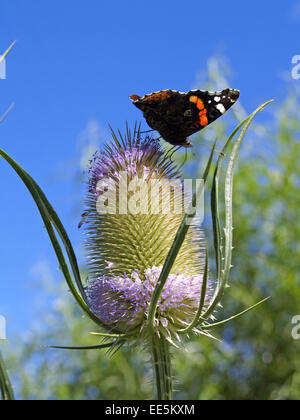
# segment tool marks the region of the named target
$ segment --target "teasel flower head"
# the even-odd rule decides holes
[[[164,263],[184,215],[184,205],[185,199],[179,170],[157,141],[148,137],[143,138],[136,129],[132,136],[128,129],[127,136],[118,138],[113,132],[113,141],[105,146],[103,151],[96,153],[91,161],[86,202],[85,223],[86,240],[85,244],[88,261],[89,275],[85,290],[89,307],[101,321],[108,331],[121,333],[136,338],[147,338],[147,321],[150,302]],[[187,235],[165,284],[158,302],[155,323],[155,331],[158,337],[164,337],[174,340],[179,339],[178,332],[191,323],[198,309],[201,294],[204,268],[204,257],[202,233],[199,228],[191,227]],[[206,290],[205,305],[211,297],[211,288],[209,284]]]

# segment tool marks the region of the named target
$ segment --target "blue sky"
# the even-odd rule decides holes
[[[98,121],[101,133],[106,133],[108,121],[114,127],[123,127],[126,120],[133,121],[141,116],[127,98],[132,93],[142,94],[168,88],[184,91],[194,87],[198,72],[206,69],[208,58],[219,52],[226,56],[233,71],[231,87],[241,89],[241,101],[248,111],[269,98],[281,99],[286,85],[283,78],[290,73],[292,56],[300,54],[299,37],[300,3],[294,0],[286,3],[255,0],[239,3],[235,0],[222,2],[154,0],[150,2],[133,0],[104,2],[98,0],[74,1],[0,0],[0,53],[4,52],[13,41],[18,40],[7,60],[7,80],[0,80],[0,115],[14,101],[15,107],[0,128],[0,146],[26,168],[40,184],[63,220],[71,237],[79,248],[80,236],[77,230],[79,213],[74,212],[72,197],[76,196],[79,202],[82,190],[74,190],[72,162],[79,165],[78,146],[90,121]],[[42,261],[48,262],[57,281],[60,277],[55,259],[38,213],[29,195],[17,177],[5,162],[0,160],[1,205],[0,210],[1,239],[0,244],[0,313],[8,318],[8,335],[26,330],[30,326],[40,292],[31,290],[32,268]]]

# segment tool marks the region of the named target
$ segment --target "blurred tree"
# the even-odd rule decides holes
[[[204,338],[195,338],[187,345],[188,351],[174,351],[174,373],[178,380],[176,399],[224,399],[228,400],[245,399],[300,399],[300,341],[293,340],[291,318],[300,313],[300,193],[300,150],[299,125],[300,105],[298,96],[291,92],[284,101],[266,112],[247,134],[236,172],[234,198],[234,263],[235,267],[232,273],[231,288],[227,290],[223,309],[219,311],[222,317],[229,316],[269,295],[273,298],[256,310],[220,329],[218,337],[222,342],[213,342]],[[43,320],[43,328],[34,329],[22,345],[16,340],[9,365],[17,397],[25,399],[147,399],[152,392],[150,379],[146,377],[145,355],[129,349],[123,349],[109,359],[103,350],[78,351],[42,349],[40,344],[77,345],[96,344],[95,339],[86,335],[95,327],[82,318],[74,302],[67,298],[64,286],[63,291],[54,289],[49,292],[55,301],[49,320]],[[190,156],[190,163],[186,167],[187,174],[196,174],[200,156],[207,157],[211,141],[216,137],[222,141],[230,130],[225,120],[221,119],[210,128],[195,143],[196,154]],[[216,59],[209,62],[209,80],[214,82],[214,87],[221,80],[220,89],[229,83],[220,78]],[[245,115],[241,105],[233,114],[235,123]],[[207,238],[211,238],[211,226],[206,219]],[[214,275],[214,260],[211,264],[211,276]]]

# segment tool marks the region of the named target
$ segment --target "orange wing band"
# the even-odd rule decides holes
[[[196,96],[192,96],[189,98],[190,102],[195,103],[199,111],[199,118],[200,124],[198,121],[196,122],[195,123],[196,126],[200,126],[198,125],[204,126],[208,125],[207,111],[202,100]]]

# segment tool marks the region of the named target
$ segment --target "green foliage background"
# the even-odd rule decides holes
[[[224,399],[228,400],[245,399],[300,399],[300,341],[293,340],[291,318],[300,313],[300,149],[299,132],[300,98],[287,87],[286,98],[281,102],[277,102],[264,112],[246,136],[236,172],[234,194],[234,268],[232,272],[231,288],[227,290],[222,309],[218,311],[222,319],[240,311],[268,295],[272,297],[267,303],[217,331],[218,341],[194,337],[187,346],[187,351],[174,351],[174,376],[178,379],[176,399]],[[59,288],[51,286],[50,278],[45,285],[45,292],[54,302],[53,307],[40,309],[42,321],[38,327],[34,325],[30,335],[15,338],[12,343],[4,348],[8,368],[18,399],[146,399],[152,396],[152,386],[149,367],[148,355],[134,348],[124,348],[111,358],[105,354],[105,350],[77,351],[44,349],[41,345],[80,345],[97,344],[96,339],[87,334],[96,328],[90,321],[82,318],[82,313],[68,294],[64,282]],[[228,124],[221,120],[195,141],[195,154],[191,155],[186,175],[195,175],[195,170],[201,172],[213,140],[217,136],[220,146],[230,131]],[[215,70],[215,66],[210,66],[207,84],[210,88],[226,84]],[[211,228],[207,210],[205,224],[206,233],[212,251]],[[235,125],[245,111],[240,107],[233,113]],[[214,260],[211,264],[211,277],[214,277]]]

